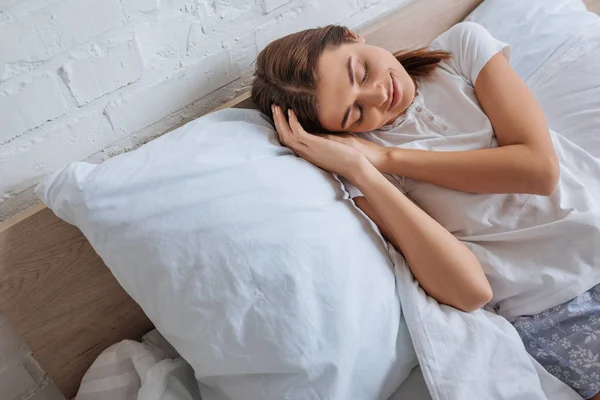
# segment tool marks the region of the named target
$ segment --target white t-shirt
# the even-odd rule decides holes
[[[548,197],[525,194],[470,194],[398,176],[387,176],[392,183],[471,249],[480,261],[493,289],[494,295],[491,305],[497,312],[510,320],[522,315],[535,314],[574,298],[600,282],[600,161],[559,134],[550,132],[561,165],[561,178],[554,193]],[[417,96],[407,112],[391,125],[375,131],[358,135],[381,146],[439,151],[459,151],[498,147],[490,121],[481,108],[475,94],[474,84],[481,70],[490,59],[501,50],[508,59],[511,48],[492,37],[481,25],[463,21],[437,38],[430,47],[451,51],[452,59],[441,63],[431,76],[419,82]],[[346,187],[352,197],[362,195],[355,187],[347,183]]]

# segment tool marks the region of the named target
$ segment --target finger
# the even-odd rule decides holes
[[[303,128],[299,122],[295,113],[292,109],[288,109],[289,123],[289,125],[294,134],[299,135],[297,136],[307,135],[307,133]]]
[[[277,105],[272,105],[273,120],[274,120],[276,130],[281,142],[285,144],[285,143],[289,141],[291,130],[287,122],[283,116],[281,109]]]

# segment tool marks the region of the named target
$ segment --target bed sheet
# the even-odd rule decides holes
[[[129,340],[124,340],[109,347],[100,354],[84,376],[75,400],[201,400],[200,391],[191,366],[181,358],[173,348],[157,331],[153,330],[144,336],[141,342]]]
[[[193,371],[190,365],[182,359],[179,355],[157,330],[153,330],[144,336],[141,342],[126,340],[118,343],[106,349],[95,361],[83,378],[76,400],[201,400],[198,382],[195,380]],[[400,400],[409,398],[413,400],[431,400],[421,370],[417,366],[411,373],[407,379],[389,400]]]
[[[600,158],[600,72],[600,17],[596,23],[590,26],[573,40],[553,54],[536,76],[527,83],[539,101],[546,115],[550,128],[557,133],[565,137],[597,158]]]
[[[596,157],[600,157],[600,74],[596,73],[600,61],[600,23],[591,26],[582,34],[553,54],[527,83],[540,101],[547,116],[551,129],[564,136]],[[143,400],[201,399],[198,385],[191,368],[156,331],[151,331],[141,342],[125,341],[112,346],[103,352],[85,375],[76,400],[115,400],[136,398]],[[389,400],[413,399],[418,400],[431,400],[421,369],[417,367]],[[549,378],[540,370],[541,381]],[[542,367],[534,363],[536,370]],[[452,362],[447,367],[452,368]]]

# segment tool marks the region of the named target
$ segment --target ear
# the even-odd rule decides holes
[[[362,44],[366,43],[365,42],[365,38],[361,36],[360,36],[353,32],[349,30],[348,31],[348,36],[352,38],[353,40],[357,41]]]

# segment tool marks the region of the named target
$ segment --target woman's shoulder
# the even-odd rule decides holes
[[[473,22],[461,22],[448,30],[436,38],[431,45],[432,49],[448,51],[452,56],[439,65],[461,76],[464,76],[473,86],[480,71],[491,58],[499,52],[503,52],[507,58],[510,58],[510,46],[502,42],[495,39],[483,26]]]

